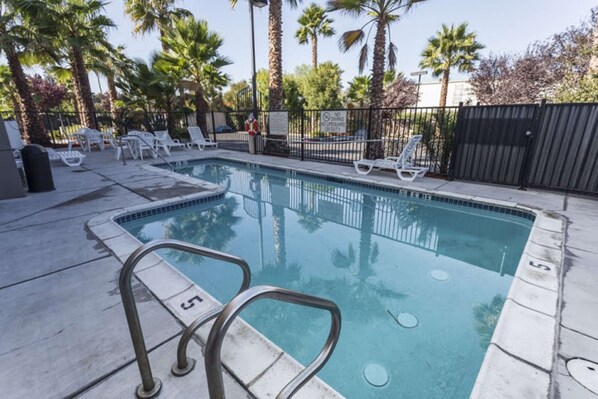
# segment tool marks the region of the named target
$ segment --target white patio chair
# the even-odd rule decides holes
[[[128,151],[133,159],[137,159],[137,154],[135,150],[136,143],[133,143],[129,140],[122,140],[122,145],[119,145],[118,139],[113,135],[109,136],[106,136],[106,138],[109,142],[111,147],[115,150],[115,160],[120,160],[121,156],[124,157],[123,151]]]
[[[127,136],[133,137],[137,137],[137,153],[143,161],[143,151],[149,151],[151,155],[154,159],[157,158],[157,151],[155,145],[156,138],[151,132],[137,131],[130,131]]]
[[[172,139],[167,130],[161,131],[155,131],[154,133],[156,137],[156,148],[163,148],[166,154],[170,156],[170,148],[180,148],[184,149],[187,145],[185,143],[181,143],[178,139]]]
[[[421,135],[413,135],[403,149],[401,153],[398,157],[387,157],[383,159],[378,159],[374,160],[364,159],[358,161],[354,161],[354,165],[356,172],[363,175],[367,175],[373,170],[388,169],[392,169],[396,171],[399,178],[405,181],[414,181],[416,177],[423,177],[429,169],[426,167],[416,167],[411,164],[411,160],[414,152],[422,137]]]
[[[67,128],[63,126],[60,126],[59,129],[62,137],[66,138],[67,141],[68,151],[72,151],[73,145],[78,145],[81,150],[85,151],[85,144],[79,139],[78,135],[83,133],[86,128],[80,128],[74,133],[68,133]]]
[[[91,152],[91,145],[96,145],[102,152],[105,146],[104,143],[104,135],[99,131],[94,129],[86,128],[82,128],[83,132],[77,132],[76,136],[79,140],[83,142],[85,150]]]
[[[62,161],[66,166],[73,167],[80,166],[85,157],[86,156],[78,151],[56,151],[51,148],[46,148],[50,160],[58,161]]]
[[[207,147],[217,148],[219,144],[214,142],[209,138],[205,138],[199,126],[188,126],[188,131],[190,138],[191,142],[189,144],[189,148],[191,148],[196,144],[198,148],[201,152]]]

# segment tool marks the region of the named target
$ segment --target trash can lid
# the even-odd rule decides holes
[[[21,151],[21,155],[23,156],[34,155],[38,155],[44,153],[48,152],[47,151],[43,146],[36,144],[29,144],[24,147]]]

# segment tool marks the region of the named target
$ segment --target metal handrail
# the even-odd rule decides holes
[[[222,376],[221,349],[227,331],[234,320],[243,309],[251,303],[259,299],[272,299],[330,311],[331,316],[331,325],[329,334],[324,346],[314,361],[310,364],[281,390],[275,399],[286,399],[291,397],[323,367],[330,357],[338,341],[341,327],[341,314],[339,308],[334,302],[317,297],[277,287],[264,285],[250,288],[238,295],[227,304],[216,320],[210,332],[205,348],[205,365],[210,399],[225,399],[223,380]]]
[[[134,135],[128,136],[130,135],[124,135],[117,138],[119,146],[120,147],[123,161],[123,165],[126,165],[125,155],[124,154],[122,142],[122,138],[125,137],[134,137],[139,140],[146,144],[157,156],[167,164],[168,164],[170,168],[174,171],[176,169],[174,165],[173,165],[168,161],[161,155],[160,155],[158,150],[154,148],[155,147],[151,145],[140,136]]]
[[[222,312],[226,305],[225,303],[211,310],[200,316],[191,324],[185,329],[182,335],[177,348],[177,359],[171,369],[172,374],[176,376],[184,376],[192,371],[196,363],[195,359],[187,357],[187,348],[190,341],[193,337],[196,331],[206,323],[215,318]],[[248,277],[243,279],[242,285],[236,295],[238,295],[250,287],[250,277]]]
[[[149,242],[139,247],[126,260],[121,271],[119,279],[119,287],[130,333],[142,382],[137,388],[137,396],[141,398],[150,398],[156,396],[161,388],[161,381],[153,377],[134,296],[131,283],[134,268],[143,257],[156,250],[166,248],[178,250],[208,257],[235,264],[241,267],[243,274],[243,283],[242,287],[249,286],[250,278],[250,270],[246,261],[238,257],[203,247],[175,240],[165,239]]]

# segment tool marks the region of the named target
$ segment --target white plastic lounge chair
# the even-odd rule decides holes
[[[140,137],[137,141],[137,153],[143,161],[143,151],[149,151],[151,155],[154,159],[157,158],[157,151],[155,147],[155,142],[156,138],[151,132],[137,131],[129,131],[128,136]]]
[[[87,151],[91,152],[91,145],[96,145],[102,152],[105,146],[104,143],[104,134],[98,130],[87,128],[85,128],[82,134],[78,134],[77,136],[80,140],[84,141],[85,146]]]
[[[119,143],[117,138],[113,135],[106,137],[110,145],[115,151],[115,160],[119,161],[122,155],[124,158],[123,151],[126,150],[130,153],[132,158],[135,159],[137,158],[137,155],[134,148],[133,149],[133,145],[130,141],[124,140],[122,142],[122,147]]]
[[[188,130],[191,141],[189,145],[191,149],[195,144],[201,152],[207,147],[211,147],[216,148],[218,147],[218,143],[213,142],[210,138],[205,138],[199,126],[188,126]]]
[[[156,149],[162,148],[168,156],[170,153],[170,148],[180,148],[184,149],[187,145],[185,143],[181,143],[178,139],[172,139],[167,130],[161,131],[155,131],[154,133],[156,137]]]
[[[51,148],[46,148],[50,160],[61,161],[66,165],[70,167],[80,166],[85,157],[86,156],[77,151],[56,151]]]
[[[80,128],[73,134],[69,134],[66,127],[60,126],[59,129],[62,137],[66,138],[68,147],[68,151],[72,150],[73,145],[79,145],[81,150],[85,151],[85,146],[83,142],[79,138],[79,134],[83,134],[86,128]]]
[[[405,181],[414,181],[416,177],[423,177],[429,169],[426,167],[416,167],[411,164],[411,159],[416,148],[423,137],[420,135],[413,135],[403,149],[401,153],[398,157],[389,157],[382,159],[371,160],[367,159],[363,159],[358,161],[354,161],[354,166],[357,173],[365,175],[369,174],[374,169],[392,169],[396,171],[399,178]]]

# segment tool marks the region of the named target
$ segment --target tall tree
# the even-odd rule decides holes
[[[114,127],[116,128],[116,121],[118,118],[118,108],[117,110],[118,95],[116,83],[116,77],[121,76],[132,66],[132,60],[128,59],[125,53],[125,48],[121,45],[116,47],[99,44],[96,47],[92,48],[87,58],[90,69],[105,76],[107,83],[108,90],[109,108]]]
[[[311,109],[332,109],[342,107],[342,71],[338,64],[328,61],[321,64],[317,69],[313,68],[300,81],[301,92],[305,100],[307,107]]]
[[[416,103],[417,97],[417,87],[414,81],[403,76],[403,74],[399,74],[392,83],[389,83],[385,89],[383,105],[386,108],[402,108],[412,106]]]
[[[283,109],[283,82],[282,59],[282,10],[283,0],[270,0],[269,5],[268,39],[269,41],[269,63],[268,70],[269,74],[268,95],[268,99],[269,109],[274,111]],[[293,8],[297,8],[298,4],[303,0],[286,0],[289,5]],[[233,7],[237,5],[238,0],[229,0]]]
[[[18,120],[22,129],[21,133],[28,142],[47,145],[51,142],[45,133],[44,126],[36,109],[31,90],[22,66],[20,58],[30,45],[34,45],[35,41],[28,28],[37,22],[45,12],[44,2],[32,0],[1,0],[0,5],[0,49],[6,58],[12,81],[16,92],[14,98],[16,107],[15,112],[20,114]],[[38,36],[38,42],[44,39]]]
[[[458,26],[451,25],[450,27],[443,23],[441,30],[437,32],[435,36],[429,38],[428,43],[421,55],[423,58],[420,64],[420,68],[428,68],[432,69],[432,76],[437,77],[442,76],[441,83],[441,90],[439,106],[446,107],[446,102],[451,68],[457,68],[459,72],[469,72],[474,69],[475,62],[479,60],[480,56],[479,51],[485,47],[476,40],[476,32],[467,32],[468,24],[464,22]]]
[[[46,23],[50,29],[56,29],[56,47],[63,51],[71,71],[79,110],[82,114],[82,122],[88,127],[97,128],[93,98],[85,58],[90,51],[100,43],[109,46],[107,39],[107,29],[115,26],[112,20],[103,14],[104,8],[107,3],[102,0],[46,0],[50,8],[50,12],[47,17]]]
[[[339,48],[344,52],[363,43],[359,56],[359,72],[362,74],[367,64],[369,48],[368,43],[370,34],[374,29],[374,38],[373,57],[370,90],[371,108],[381,108],[384,92],[384,79],[386,59],[388,59],[388,69],[394,70],[396,63],[396,47],[390,39],[390,24],[397,22],[402,15],[412,9],[414,5],[426,0],[328,0],[328,9],[332,11],[338,11],[354,17],[367,17],[368,21],[360,28],[343,33],[339,41]],[[381,124],[381,116],[379,112],[373,112],[370,133],[370,139],[382,140],[383,130]],[[367,142],[365,158],[384,158],[384,151],[381,141]],[[369,30],[367,34],[365,30],[369,25]],[[387,35],[389,43],[386,47]]]
[[[364,76],[355,76],[351,82],[349,83],[349,87],[347,93],[347,98],[351,103],[356,103],[359,108],[365,107],[369,102],[369,98],[370,84],[371,80],[370,76],[362,75]]]
[[[317,68],[318,64],[318,36],[329,37],[333,36],[335,32],[331,25],[335,21],[326,15],[326,10],[315,3],[311,3],[308,7],[304,9],[302,14],[298,20],[300,27],[296,32],[296,37],[300,45],[301,44],[306,44],[311,41],[312,68]]]
[[[274,111],[283,109],[283,82],[282,59],[282,6],[283,0],[270,0],[269,7],[269,22],[268,27],[269,49],[269,109]],[[296,8],[301,0],[286,0],[292,8]]]
[[[232,62],[218,52],[224,41],[218,34],[209,30],[207,21],[195,20],[192,16],[175,20],[171,30],[167,31],[162,39],[169,50],[162,55],[164,62],[170,64],[172,69],[178,72],[181,77],[188,80],[193,88],[195,95],[196,120],[203,133],[207,134],[206,114],[209,110],[205,94],[212,87],[223,87],[228,83],[229,77],[220,70]]]
[[[180,18],[192,16],[191,12],[185,9],[176,7],[175,0],[125,0],[125,11],[134,23],[133,33],[143,35],[158,29],[161,39],[165,36],[165,32],[170,29],[174,20]],[[161,40],[163,52],[167,50],[164,41]]]

